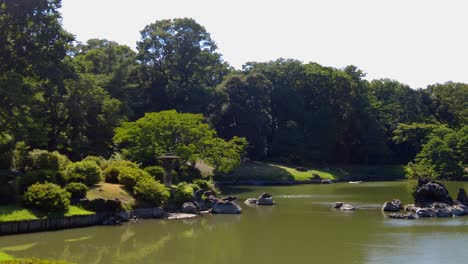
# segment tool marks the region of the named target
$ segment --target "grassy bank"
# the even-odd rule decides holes
[[[105,199],[116,199],[120,200],[122,204],[125,209],[130,209],[135,206],[137,202],[131,193],[125,189],[123,185],[117,184],[113,184],[102,182],[91,187],[86,196],[89,200],[100,199],[98,198]]]
[[[389,179],[404,179],[404,171],[402,166],[396,165],[383,165],[375,166],[353,165],[336,165],[325,167],[315,167],[313,166],[305,167],[306,171],[305,172],[297,171],[295,166],[290,166],[281,164],[257,162],[250,162],[242,164],[228,175],[218,178],[219,181],[227,180],[231,181],[236,180],[249,180],[272,181],[296,181],[309,180],[316,174],[325,179],[340,180],[366,180],[373,181]]]
[[[95,212],[88,211],[76,206],[70,206],[67,212],[63,212],[51,213],[47,214],[38,211],[25,208],[19,205],[10,205],[6,206],[0,206],[0,222],[11,221],[32,220],[41,219],[49,217],[59,217],[70,216],[91,215]]]

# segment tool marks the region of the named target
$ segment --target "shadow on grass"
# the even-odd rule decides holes
[[[234,170],[230,174],[223,177],[220,177],[216,180],[225,181],[248,180],[267,180],[286,181],[290,181],[294,180],[294,176],[286,170],[282,168],[265,163],[257,162],[249,162],[242,165]]]

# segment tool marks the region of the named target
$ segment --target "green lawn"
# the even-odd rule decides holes
[[[404,178],[404,172],[402,166],[396,165],[365,166],[361,165],[334,165],[322,168],[314,166],[306,166],[307,171],[303,172],[297,171],[295,166],[291,166],[273,163],[254,162],[250,162],[241,165],[228,175],[219,178],[216,180],[297,180],[295,181],[312,179],[314,173],[325,179],[344,180],[350,179],[357,180],[401,179]]]
[[[41,219],[49,217],[75,216],[84,215],[91,215],[95,212],[88,211],[76,206],[70,206],[68,211],[59,213],[53,213],[47,214],[33,210],[25,208],[19,205],[10,205],[6,206],[0,206],[0,221],[13,221],[30,220]]]
[[[5,261],[12,260],[15,259],[11,256],[5,253],[1,252],[0,253],[0,263],[3,263]]]

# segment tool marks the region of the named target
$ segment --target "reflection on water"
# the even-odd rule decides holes
[[[279,187],[232,187],[225,193],[237,195],[242,199],[255,197],[264,192],[272,193],[276,202],[276,206],[247,206],[242,203],[243,215],[208,215],[194,219],[180,220],[148,220],[108,227],[93,227],[50,232],[0,237],[0,251],[18,257],[39,257],[61,259],[79,263],[255,263],[395,263],[403,262],[418,263],[445,263],[460,262],[468,257],[468,251],[462,250],[468,243],[468,217],[444,219],[399,220],[387,218],[379,209],[384,201],[399,198],[406,202],[412,200],[404,183],[396,182],[381,183],[310,185]],[[331,208],[329,203],[340,200],[354,205],[359,209],[353,212],[345,212]],[[453,196],[462,183],[448,183]]]

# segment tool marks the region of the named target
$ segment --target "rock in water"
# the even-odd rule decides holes
[[[257,203],[257,199],[253,198],[250,198],[246,199],[244,203],[247,204],[256,204]]]
[[[451,210],[451,213],[456,216],[461,216],[465,215],[465,211],[463,207],[459,205],[454,206]]]
[[[349,204],[344,204],[339,208],[342,210],[355,210],[355,207]]]
[[[256,205],[274,205],[275,203],[272,196],[271,195],[267,193],[264,193],[258,197]]]
[[[344,204],[344,202],[334,202],[336,203],[332,204],[332,207],[337,209],[341,208]]]
[[[416,214],[420,217],[433,217],[435,213],[433,209],[431,208],[419,208],[416,212]]]
[[[242,211],[241,207],[234,202],[217,202],[212,205],[212,213],[223,214],[240,214]]]
[[[181,208],[181,211],[184,213],[192,214],[196,214],[198,211],[197,207],[191,202],[187,202],[183,204]]]
[[[435,216],[438,217],[452,217],[452,215],[451,211],[447,208],[440,208],[435,210]]]
[[[456,200],[460,203],[466,206],[468,206],[468,199],[466,191],[462,188],[461,187],[458,191],[457,197]]]
[[[386,202],[382,207],[383,212],[384,211],[391,212],[396,212],[401,210],[402,208],[403,210],[403,206],[400,200],[395,199],[390,202]]]
[[[419,180],[417,188],[413,195],[415,202],[415,206],[420,207],[430,207],[433,203],[438,202],[445,203],[449,205],[453,205],[453,200],[450,196],[446,188],[441,184],[437,182],[433,182],[426,180]]]

